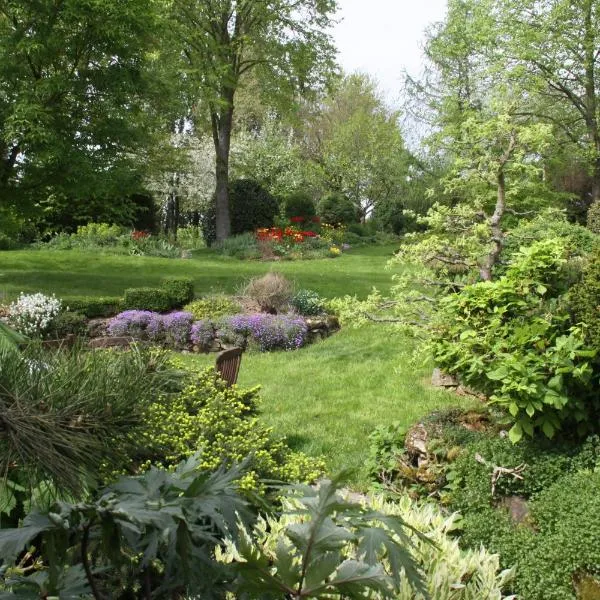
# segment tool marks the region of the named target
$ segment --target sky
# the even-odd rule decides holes
[[[446,7],[446,0],[337,0],[340,8],[337,19],[342,21],[334,28],[334,38],[339,51],[338,60],[346,72],[363,71],[376,77],[380,83],[380,87],[390,105],[396,106],[399,102],[402,85],[402,74],[404,69],[413,75],[419,75],[423,63],[422,46],[424,39],[424,32],[427,26],[444,18]]]

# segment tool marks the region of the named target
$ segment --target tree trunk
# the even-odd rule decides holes
[[[216,204],[216,241],[220,242],[228,238],[231,233],[231,226],[229,208],[229,161],[233,116],[233,90],[228,90],[223,97],[223,108],[218,111],[212,109],[211,114],[212,130],[216,156],[216,188],[215,192]]]
[[[490,220],[490,224],[492,235],[492,246],[483,266],[480,269],[480,276],[483,281],[492,281],[493,275],[493,270],[499,259],[503,246],[504,235],[501,226],[501,221],[506,209],[506,183],[503,165],[498,172],[497,179],[497,201],[495,210]]]
[[[2,153],[0,156],[0,187],[6,187],[9,181],[15,164],[20,152],[18,144],[9,149],[4,143],[2,146]]]

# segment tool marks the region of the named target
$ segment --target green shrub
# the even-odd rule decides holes
[[[113,245],[124,232],[123,228],[118,225],[103,223],[88,223],[88,225],[78,226],[76,233],[72,235],[82,241],[84,240],[95,245]]]
[[[163,280],[161,285],[164,291],[166,291],[170,298],[173,308],[179,308],[194,299],[194,283],[191,278],[183,277],[175,277],[173,278],[167,278]]]
[[[190,374],[181,393],[164,395],[160,401],[151,405],[146,420],[146,424],[139,436],[137,460],[141,463],[148,461],[154,464],[173,465],[202,449],[202,469],[209,471],[217,469],[222,463],[233,464],[251,455],[250,469],[243,479],[240,487],[246,489],[256,489],[262,486],[260,479],[310,482],[322,474],[323,462],[292,451],[284,441],[273,437],[271,429],[264,426],[257,416],[259,387],[245,390],[236,387],[227,387],[226,383],[217,377],[212,368],[203,372]]]
[[[585,323],[587,327],[585,331],[586,337],[591,346],[600,351],[600,252],[597,252],[584,270],[582,282],[573,287],[570,293],[570,303],[577,321]]]
[[[599,399],[592,386],[593,369],[591,359],[595,353],[587,346],[582,328],[571,326],[566,304],[561,297],[560,271],[566,261],[564,244],[559,240],[549,239],[520,250],[504,275],[495,281],[465,286],[460,292],[443,298],[439,304],[431,345],[436,364],[446,371],[459,377],[462,381],[489,396],[491,401],[505,408],[514,424],[510,431],[511,440],[517,441],[524,435],[532,436],[539,431],[550,437],[563,427],[572,427],[580,433],[592,426]]]
[[[424,593],[433,600],[502,600],[504,590],[514,577],[514,570],[499,571],[499,557],[482,549],[461,549],[453,533],[460,523],[457,515],[448,516],[431,504],[418,505],[405,495],[388,503],[380,496],[369,498],[362,509],[371,515],[370,525],[377,528],[381,517],[386,526],[376,531],[376,538],[372,540],[378,548],[395,549],[386,541],[386,532],[390,526],[395,533],[392,538],[397,542],[408,536],[404,544],[407,554],[402,562],[409,558],[415,561],[415,566],[422,574]],[[316,506],[330,507],[332,519],[320,520],[338,534],[352,523],[343,513],[350,507],[344,497],[336,498],[336,502],[324,501],[328,498],[322,484],[321,489],[312,492],[313,496],[301,501],[284,499],[284,514],[271,517],[259,517],[249,539],[253,545],[243,544],[239,549],[229,543],[224,558],[231,560],[240,556],[257,565],[269,564],[278,567],[273,573],[287,573],[283,561],[291,559],[280,548],[286,548],[300,560],[295,548],[297,541],[310,534]],[[348,560],[361,560],[372,546],[359,538],[369,532],[362,527],[344,536],[345,542],[335,546],[335,550]],[[399,600],[411,600],[424,597],[407,578],[401,578],[399,587],[387,596],[378,594],[352,595],[352,597],[393,598]],[[397,564],[398,557],[388,554],[387,566]],[[316,565],[325,562],[325,557],[311,562],[318,578]],[[332,535],[324,533],[312,537],[326,540]],[[397,527],[408,524],[403,535]],[[310,581],[321,582],[311,576]],[[317,597],[308,593],[305,597]],[[295,581],[294,590],[299,585]]]
[[[295,192],[286,197],[284,213],[287,218],[299,217],[303,217],[308,220],[316,215],[316,211],[315,202],[307,192]]]
[[[68,335],[85,336],[87,332],[87,319],[82,313],[69,311],[63,311],[56,316],[52,323],[50,331],[50,336],[59,339],[67,337]]]
[[[0,233],[0,251],[10,250],[12,248],[13,244],[11,239],[5,234],[1,232]]]
[[[272,226],[279,211],[279,205],[276,199],[256,181],[247,179],[238,179],[230,183],[229,194],[229,210],[231,222],[231,235],[236,235],[248,232],[253,232],[259,228]],[[216,221],[215,198],[214,196],[202,215],[201,222],[204,238],[208,245],[212,246],[216,239]]]
[[[261,253],[257,243],[256,237],[254,233],[245,233],[238,235],[229,237],[217,246],[218,251],[224,255],[234,257],[243,260],[259,259],[261,257]]]
[[[89,318],[106,318],[111,317],[119,313],[122,308],[122,299],[114,297],[92,297],[79,296],[75,297],[70,297],[63,300],[65,307],[70,311],[80,313]]]
[[[380,200],[376,205],[373,215],[373,219],[382,230],[386,232],[398,235],[404,232],[406,227],[406,220],[404,212],[405,207],[401,199],[396,197],[391,197]]]
[[[324,302],[317,292],[310,290],[299,290],[292,298],[290,303],[300,315],[309,316],[313,316],[318,315],[324,312]]]
[[[241,312],[241,306],[228,296],[221,294],[198,299],[184,306],[183,310],[192,314],[195,320],[200,320],[214,318],[229,315],[237,314]]]
[[[587,216],[587,226],[589,230],[596,234],[600,234],[600,202],[596,202],[590,206]]]
[[[356,208],[350,199],[341,194],[335,193],[331,193],[322,197],[318,204],[317,211],[323,223],[334,225],[344,225],[358,222],[358,216]]]
[[[124,291],[123,308],[126,310],[145,310],[155,312],[165,312],[173,308],[172,300],[167,291],[161,288],[154,288],[145,287],[141,288],[131,288]]]

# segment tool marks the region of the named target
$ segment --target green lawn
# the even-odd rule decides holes
[[[325,341],[294,352],[248,353],[243,358],[239,381],[242,386],[262,385],[262,417],[279,434],[287,436],[292,446],[314,455],[323,455],[331,472],[347,469],[351,471],[354,484],[361,488],[366,484],[367,476],[364,465],[369,433],[379,425],[396,421],[408,425],[432,410],[462,400],[427,385],[432,368],[413,360],[413,341],[383,326],[372,323],[358,330],[348,327]],[[365,297],[374,285],[383,290],[389,289],[391,273],[384,270],[385,263],[394,251],[394,247],[370,247],[357,249],[337,259],[274,263],[244,262],[214,255],[208,251],[198,252],[192,260],[177,260],[101,255],[76,252],[54,252],[34,251],[0,252],[0,291],[12,296],[21,291],[52,292],[59,296],[80,295],[120,295],[125,287],[156,284],[167,275],[186,275],[194,278],[198,293],[213,291],[235,291],[249,277],[276,269],[295,281],[298,287],[311,288],[328,297],[353,294]],[[214,355],[186,355],[186,360],[201,365],[214,364]]]
[[[192,276],[199,294],[215,291],[235,292],[247,279],[275,269],[296,282],[298,286],[312,289],[329,298],[350,293],[365,297],[374,285],[385,290],[390,286],[390,275],[381,269],[387,258],[391,257],[396,248],[392,246],[358,248],[338,258],[291,262],[287,261],[273,262],[243,261],[217,255],[209,250],[197,251],[192,259],[162,259],[145,257],[116,256],[76,251],[46,251],[32,250],[0,252],[0,293],[12,298],[22,291],[54,293],[58,296],[89,295],[121,296],[125,288],[158,284],[164,276]]]

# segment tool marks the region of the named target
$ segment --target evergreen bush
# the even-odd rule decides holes
[[[173,308],[173,302],[168,292],[162,288],[157,288],[144,287],[140,288],[130,288],[124,291],[123,308],[127,310],[141,310],[157,312],[165,312]]]

